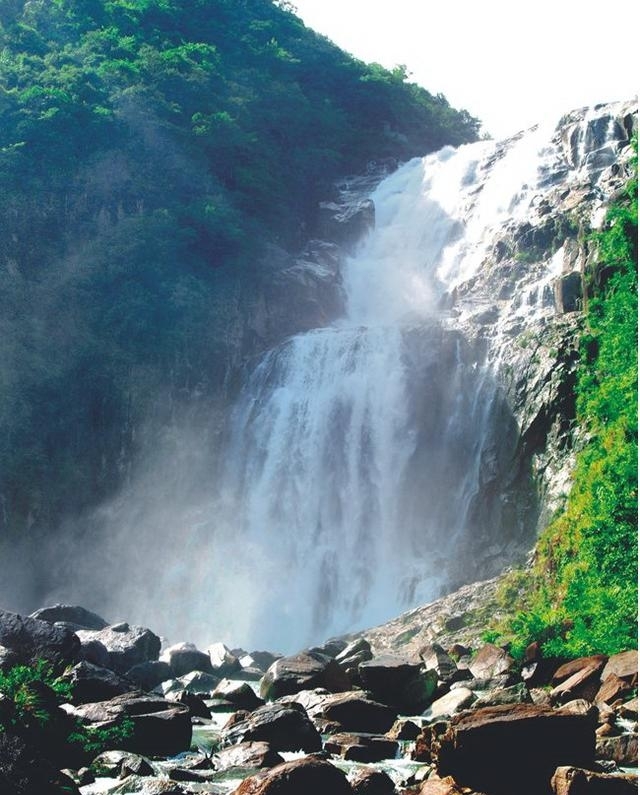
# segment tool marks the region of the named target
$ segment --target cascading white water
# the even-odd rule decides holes
[[[372,196],[376,213],[375,228],[347,264],[343,278],[346,297],[346,315],[331,326],[296,336],[266,355],[249,378],[235,412],[228,465],[236,530],[243,546],[246,571],[260,597],[252,606],[253,642],[289,649],[333,633],[391,617],[413,601],[433,598],[452,577],[445,560],[460,539],[476,530],[478,497],[496,442],[490,420],[496,413],[497,387],[481,364],[460,356],[461,340],[448,337],[439,326],[437,305],[445,291],[470,278],[487,253],[488,234],[502,219],[526,210],[536,179],[537,153],[548,139],[548,130],[528,133],[489,167],[497,145],[484,142],[414,160],[383,181]],[[410,362],[417,349],[423,372]],[[425,435],[429,415],[437,419]],[[432,396],[430,406],[416,392]]]

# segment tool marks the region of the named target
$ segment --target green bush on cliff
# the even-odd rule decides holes
[[[637,477],[637,377],[637,261],[637,143],[635,139],[634,177],[629,181],[625,193],[610,208],[605,229],[591,238],[598,251],[597,265],[588,276],[588,301],[577,395],[578,418],[589,440],[578,455],[573,485],[565,510],[550,524],[538,542],[533,570],[514,575],[504,588],[515,586],[521,595],[517,613],[500,628],[516,654],[521,654],[528,643],[538,639],[548,655],[576,655],[617,652],[637,646]]]

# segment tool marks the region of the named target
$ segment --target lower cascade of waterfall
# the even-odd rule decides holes
[[[575,241],[555,236],[556,222],[583,196],[607,198],[605,183],[628,136],[615,109],[572,114],[559,125],[540,126],[504,142],[484,141],[411,160],[381,182],[370,196],[375,208],[375,225],[340,269],[345,312],[333,323],[288,338],[266,353],[246,376],[234,405],[225,412],[227,432],[212,488],[212,474],[197,427],[174,433],[169,455],[160,451],[119,499],[101,508],[93,518],[102,531],[92,547],[64,551],[76,576],[73,592],[61,589],[50,598],[83,603],[113,619],[130,615],[173,639],[292,652],[335,635],[378,624],[468,582],[496,574],[533,546],[541,505],[532,462],[541,440],[525,432],[544,419],[551,388],[539,336],[557,313],[554,285],[563,274],[580,268]],[[532,382],[543,396],[533,408],[514,404]],[[519,242],[532,238],[536,256]],[[590,198],[587,211],[598,212],[598,201]]]

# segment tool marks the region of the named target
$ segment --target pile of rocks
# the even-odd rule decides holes
[[[60,771],[43,750],[31,747],[12,732],[11,706],[0,693],[0,790],[8,795],[29,791],[91,793],[94,778],[113,777],[113,787],[101,785],[101,792],[191,793],[203,792],[245,795],[340,793],[451,795],[462,792],[489,795],[578,795],[636,792],[636,778],[618,768],[637,767],[637,651],[607,657],[602,655],[568,661],[543,659],[535,645],[529,651],[524,666],[518,666],[505,650],[489,644],[473,650],[456,644],[447,651],[431,642],[409,657],[374,653],[366,639],[338,640],[287,657],[229,649],[219,642],[203,651],[186,642],[161,650],[161,639],[150,630],[123,623],[112,625],[80,607],[54,606],[23,617],[0,610],[0,669],[49,659],[69,685],[72,698],[61,709],[68,717],[97,729],[113,726],[126,716],[132,729],[116,748],[97,755],[85,768]],[[414,773],[394,781],[380,766],[402,755],[414,761]],[[193,747],[192,730],[210,732],[214,746],[205,753]]]

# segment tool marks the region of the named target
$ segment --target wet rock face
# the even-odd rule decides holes
[[[160,638],[149,629],[124,623],[112,625],[101,630],[78,630],[78,635],[83,645],[98,640],[107,650],[109,657],[109,668],[120,673],[124,673],[137,664],[158,660],[161,644]]]
[[[266,700],[272,700],[316,687],[322,687],[332,692],[341,692],[351,689],[351,684],[346,674],[337,662],[328,656],[315,652],[303,652],[299,654],[278,659],[270,667],[260,683],[260,696]]]

